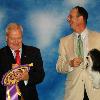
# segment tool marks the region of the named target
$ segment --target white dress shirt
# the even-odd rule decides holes
[[[12,53],[15,59],[16,55],[15,51],[11,49]],[[20,55],[20,60],[21,58],[22,49],[19,49],[20,53],[19,51]],[[27,85],[28,81],[24,81],[24,84]]]

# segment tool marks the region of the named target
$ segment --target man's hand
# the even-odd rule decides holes
[[[72,60],[70,62],[71,67],[78,67],[83,61],[83,59],[78,57],[76,58],[75,58]]]
[[[29,79],[29,75],[27,69],[24,71],[19,70],[15,72],[16,79],[20,80],[18,81],[24,80],[28,80]],[[17,64],[12,64],[12,69],[14,69],[20,65]]]
[[[29,75],[27,70],[23,71],[16,71],[15,76],[16,74],[16,77],[19,81],[24,80],[24,81],[29,79]]]
[[[28,80],[29,79],[29,75],[27,70],[25,70],[25,71],[21,73],[20,81],[21,80]]]
[[[14,69],[20,65],[17,64],[12,64],[12,69]]]

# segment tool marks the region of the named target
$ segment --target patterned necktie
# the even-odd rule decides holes
[[[77,48],[76,52],[77,56],[83,58],[84,54],[83,47],[83,42],[81,38],[81,35],[78,36],[77,44]]]
[[[16,64],[20,65],[20,51],[19,50],[15,50],[16,56],[15,55]]]

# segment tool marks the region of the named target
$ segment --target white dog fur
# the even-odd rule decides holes
[[[92,49],[94,50],[89,51],[87,58],[86,56],[87,62],[87,69],[89,72],[91,76],[92,77],[93,87],[97,89],[100,88],[100,60],[99,62],[100,58],[100,51],[96,49]],[[95,63],[95,64],[94,65],[94,63]],[[95,69],[95,67],[96,67],[96,68]]]

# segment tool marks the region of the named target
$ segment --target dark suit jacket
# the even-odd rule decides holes
[[[43,81],[45,73],[44,74],[43,66],[43,62],[41,57],[40,50],[37,48],[31,46],[27,46],[23,44],[22,47],[21,63],[22,64],[28,64],[33,63],[33,65],[30,69],[29,74],[29,78],[28,83],[25,87],[24,81],[20,81],[18,85],[19,85],[20,90],[25,100],[38,100],[38,96],[36,88],[36,84],[37,84]],[[11,51],[9,47],[7,46],[1,49],[0,50],[0,81],[1,81],[3,73],[4,74],[12,68],[12,64],[16,63],[15,62],[15,60]],[[0,85],[0,98],[3,98],[0,100],[6,100],[6,87],[2,85],[1,86],[1,82]]]

